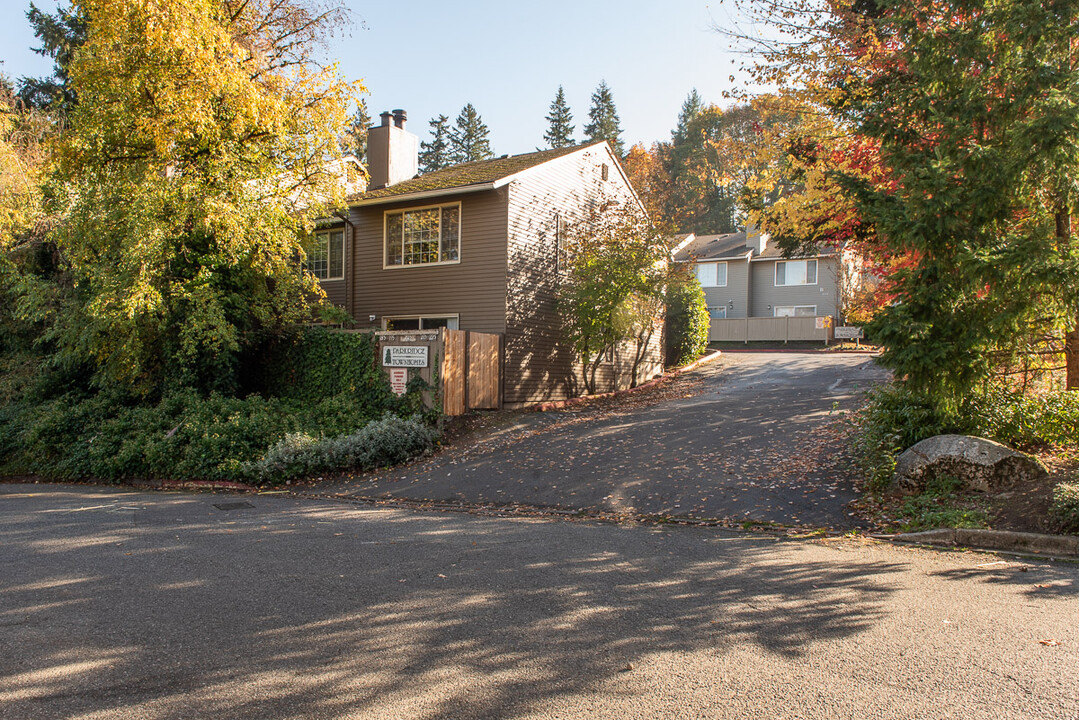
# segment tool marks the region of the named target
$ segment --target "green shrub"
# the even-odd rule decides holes
[[[376,358],[376,341],[372,334],[334,331],[319,327],[307,327],[268,343],[264,356],[259,361],[259,385],[253,388],[263,394],[305,401],[310,401],[332,396],[344,396],[364,406],[369,413],[376,416],[396,401]]]
[[[1053,502],[1050,509],[1050,515],[1058,524],[1060,529],[1065,532],[1079,534],[1079,482],[1063,482],[1056,485],[1053,494]]]
[[[291,479],[334,470],[353,469],[365,470],[395,464],[429,452],[437,439],[438,432],[416,418],[405,419],[387,414],[380,419],[372,421],[355,433],[332,438],[317,439],[304,433],[289,434],[272,446],[261,459],[245,466],[245,473],[262,483],[280,483]]]
[[[668,365],[681,365],[691,362],[701,355],[707,347],[710,327],[710,319],[704,292],[695,276],[687,272],[674,275],[668,285],[666,297],[666,360]]]
[[[1061,390],[1037,395],[1023,395],[998,389],[992,389],[973,397],[969,414],[976,433],[1011,446],[1061,445],[1079,442],[1079,392]]]
[[[891,383],[869,391],[867,405],[854,418],[853,450],[856,461],[870,490],[880,490],[890,485],[898,455],[907,448],[923,439],[944,433],[961,431],[953,419],[946,416],[927,398],[917,395],[897,383]]]
[[[0,406],[0,466],[7,473],[31,473],[58,479],[94,478],[108,480],[139,478],[215,479],[240,480],[246,478],[245,465],[261,458],[267,449],[289,433],[304,432],[316,436],[338,436],[356,432],[375,417],[368,408],[342,395],[315,402],[263,397],[232,398],[215,394],[204,397],[193,391],[176,392],[154,405],[129,404],[119,397],[103,393],[85,398],[71,394],[42,403],[23,403]]]

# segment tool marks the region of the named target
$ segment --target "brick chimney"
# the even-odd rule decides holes
[[[381,124],[369,129],[367,153],[370,182],[368,190],[383,188],[412,178],[418,173],[418,160],[419,138],[404,129],[408,114],[403,110],[398,109],[380,113]]]

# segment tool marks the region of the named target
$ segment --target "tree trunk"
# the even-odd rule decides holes
[[[1066,390],[1079,391],[1079,313],[1077,313],[1075,325],[1072,330],[1065,335],[1065,343],[1064,350],[1066,366]]]
[[[1079,390],[1079,311],[1077,313],[1072,330],[1065,335],[1064,350],[1066,369],[1066,390]],[[1071,231],[1071,216],[1068,209],[1061,207],[1056,214],[1056,235],[1060,240],[1062,249],[1070,249]]]

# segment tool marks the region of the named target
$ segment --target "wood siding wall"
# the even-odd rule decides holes
[[[633,202],[628,186],[606,150],[600,146],[587,152],[563,157],[536,168],[510,185],[505,352],[504,399],[506,405],[513,406],[574,397],[584,393],[580,364],[573,350],[564,339],[562,319],[557,310],[557,297],[561,278],[557,266],[556,213],[568,224],[609,199]],[[625,374],[606,370],[604,386],[618,382]],[[602,180],[602,166],[608,164],[608,180]]]
[[[351,299],[346,308],[361,328],[381,327],[382,319],[388,316],[441,315],[459,314],[459,329],[502,334],[506,329],[507,201],[504,191],[489,191],[445,198],[437,202],[431,200],[352,208],[350,217],[356,229],[349,266],[352,272]],[[387,211],[413,207],[423,207],[460,201],[461,210],[460,263],[430,266],[414,266],[383,268],[384,216]]]

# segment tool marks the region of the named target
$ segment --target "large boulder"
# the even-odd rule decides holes
[[[989,491],[1043,478],[1048,474],[1045,467],[1035,458],[984,438],[950,434],[925,439],[903,452],[898,458],[893,480],[894,485],[909,492],[923,490],[928,482],[942,476],[951,476],[960,479],[968,489]]]

